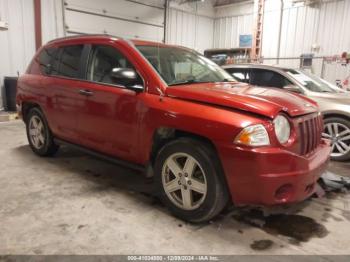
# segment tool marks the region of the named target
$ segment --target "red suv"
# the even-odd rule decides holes
[[[295,94],[275,89],[256,88],[245,84],[234,82],[230,75],[214,63],[191,49],[144,41],[132,41],[110,36],[89,35],[58,39],[50,42],[38,51],[25,74],[18,80],[17,106],[25,122],[30,146],[35,153],[41,156],[53,155],[61,143],[73,145],[91,153],[140,170],[144,170],[146,175],[153,176],[161,199],[176,216],[194,222],[207,221],[219,213],[231,200],[236,206],[249,205],[272,205],[302,201],[313,193],[317,179],[326,167],[330,152],[329,143],[321,138],[322,120],[315,102]]]

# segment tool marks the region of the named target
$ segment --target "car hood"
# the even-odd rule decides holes
[[[293,93],[284,91],[274,88],[267,88],[251,86],[246,84],[238,83],[198,83],[198,84],[171,86],[166,89],[166,95],[172,97],[205,103],[246,111],[268,117],[273,119],[279,112],[283,111],[292,117],[312,113],[318,111],[317,103],[312,100]]]
[[[346,104],[350,105],[350,93],[319,93],[313,92],[310,96],[311,100],[313,98],[317,99],[317,98],[319,99],[331,101],[335,103]]]

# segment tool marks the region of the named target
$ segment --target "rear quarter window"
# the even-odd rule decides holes
[[[51,66],[52,62],[56,55],[58,50],[57,48],[50,47],[48,48],[43,48],[39,54],[34,58],[34,61],[30,66],[27,71],[28,73],[35,74],[49,75],[50,74]]]

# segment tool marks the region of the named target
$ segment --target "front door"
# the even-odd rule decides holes
[[[145,95],[128,89],[121,83],[111,77],[112,69],[119,68],[135,68],[116,47],[107,45],[92,45],[87,70],[87,81],[80,86],[86,92],[85,109],[78,115],[78,125],[81,144],[87,147],[104,153],[131,161],[136,161],[138,138],[139,110],[141,101],[140,97]],[[139,84],[143,85],[141,78]]]

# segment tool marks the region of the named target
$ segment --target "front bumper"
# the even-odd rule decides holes
[[[322,140],[321,144],[310,154],[306,156],[302,156],[288,151],[281,148],[245,148],[232,145],[228,146],[223,145],[218,148],[228,185],[234,204],[238,206],[247,205],[275,205],[289,203],[299,202],[307,198],[314,193],[317,180],[326,169],[331,151],[329,144],[326,140]]]

